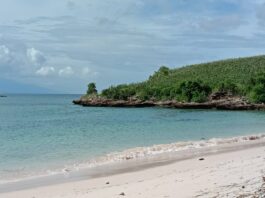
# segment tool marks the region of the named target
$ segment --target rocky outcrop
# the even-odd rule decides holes
[[[81,98],[78,100],[74,100],[73,103],[77,105],[87,106],[102,107],[152,107],[156,106],[169,108],[186,109],[207,109],[230,110],[265,110],[265,105],[263,104],[253,104],[249,103],[242,98],[238,97],[231,97],[229,98],[215,99],[211,99],[210,101],[203,103],[188,103],[178,102],[174,100],[166,101],[153,101],[131,100],[113,100],[101,98]]]
[[[73,103],[78,105],[87,106],[104,107],[152,107],[157,105],[152,101],[148,101],[132,100],[114,100],[98,98],[94,99],[86,99],[82,98],[78,100],[74,100]]]
[[[233,97],[233,95],[227,92],[223,91],[217,91],[219,92],[215,92],[210,95],[209,98],[210,101],[216,100],[220,100],[229,98]]]

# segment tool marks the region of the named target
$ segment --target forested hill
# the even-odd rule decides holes
[[[265,56],[257,56],[253,57],[241,58],[224,60],[207,63],[193,65],[175,69],[168,70],[168,72],[163,73],[167,75],[161,75],[161,72],[163,72],[163,68],[160,68],[161,71],[156,72],[147,82],[153,84],[169,84],[176,83],[178,84],[184,81],[200,80],[214,87],[218,87],[221,82],[229,81],[240,85],[249,82],[250,79],[262,73],[265,73]]]
[[[250,100],[250,101],[258,103],[265,102],[265,56],[257,56],[253,57],[241,58],[224,60],[207,63],[192,65],[174,69],[170,69],[164,66],[162,66],[159,70],[149,77],[145,82],[132,84],[125,84],[116,86],[112,86],[102,91],[99,96],[109,99],[118,100],[138,99],[145,100],[174,100],[188,102],[204,102],[208,100],[210,94],[217,92],[226,92],[233,95],[244,96]],[[96,93],[88,91],[87,96]]]

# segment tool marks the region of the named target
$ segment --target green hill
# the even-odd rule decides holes
[[[141,83],[129,84],[125,84],[111,87],[102,91],[101,96],[110,99],[121,99],[126,100],[130,98],[135,98],[143,100],[174,100],[192,102],[205,102],[210,94],[217,91],[222,92],[228,92],[234,95],[246,96],[250,101],[257,102],[265,102],[265,74],[265,56],[256,56],[254,57],[241,58],[224,60],[207,63],[192,65],[174,69],[170,69],[164,66],[163,66],[146,81]]]
[[[186,80],[194,80],[198,79],[215,87],[219,85],[223,81],[230,81],[237,84],[244,84],[248,82],[251,78],[256,76],[261,73],[265,73],[265,56],[257,56],[253,57],[241,58],[217,61],[208,63],[200,64],[193,65],[175,69],[169,70],[169,76],[159,76],[159,73],[155,73],[149,80],[148,83],[162,83],[164,84],[179,83]]]

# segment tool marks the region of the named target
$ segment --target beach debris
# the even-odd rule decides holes
[[[125,158],[126,160],[130,160],[134,158],[130,156],[126,156]]]
[[[118,195],[122,196],[125,196],[125,193],[123,192]]]
[[[106,182],[107,185],[111,183],[110,182]]]
[[[199,161],[201,161],[206,160],[204,158],[200,158]]]
[[[255,140],[260,139],[256,136],[251,136],[250,135],[249,140]]]
[[[246,186],[242,186],[242,189],[246,188],[244,187]]]
[[[69,173],[70,171],[70,169],[66,168],[64,168],[63,171],[65,173]]]

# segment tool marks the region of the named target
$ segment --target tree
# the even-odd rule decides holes
[[[90,83],[88,84],[87,95],[90,95],[97,94],[96,84],[94,83]]]
[[[265,101],[265,88],[264,84],[259,84],[255,85],[250,93],[250,98],[252,102],[259,103],[264,103]]]
[[[178,100],[181,100],[187,102],[204,102],[208,99],[207,98],[211,92],[211,90],[210,86],[207,85],[200,81],[185,81],[180,84],[178,92],[179,94],[177,97]]]
[[[232,93],[230,94],[235,95],[239,93],[239,89],[236,84],[231,82],[232,81],[227,80],[223,82],[219,85],[218,90],[218,91]]]
[[[158,73],[159,73],[166,76],[169,74],[170,70],[169,68],[165,66],[161,66],[158,71]]]
[[[253,84],[251,88],[250,94],[248,95],[250,95],[250,99],[252,102],[259,103],[265,103],[265,74],[260,74],[257,78],[253,80]]]

